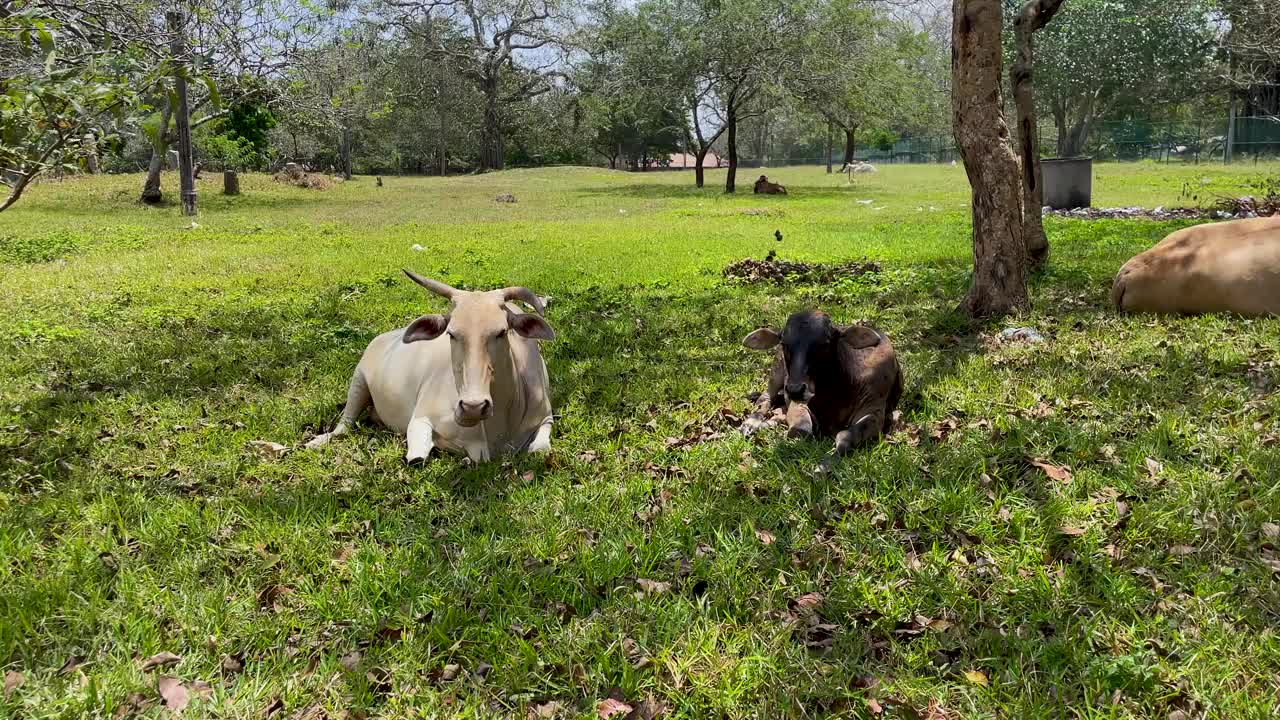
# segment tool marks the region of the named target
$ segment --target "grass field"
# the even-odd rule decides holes
[[[243,178],[244,196],[226,199],[206,180],[196,229],[175,209],[138,206],[139,176],[46,182],[0,219],[0,663],[6,675],[0,718],[168,717],[159,693],[189,695],[188,718],[602,717],[619,702],[671,718],[1271,718],[1280,692],[1280,319],[1117,317],[1107,299],[1118,265],[1185,222],[1050,220],[1051,265],[1032,279],[1034,312],[1003,324],[971,328],[953,315],[969,266],[967,187],[962,167],[889,166],[854,185],[810,167],[767,171],[791,189],[788,197],[723,196],[716,171],[699,192],[688,174],[637,175],[585,169],[519,170],[467,178],[362,178],[323,192],[280,187],[263,175]],[[523,284],[554,298],[547,316],[560,337],[545,347],[558,417],[551,456],[466,467],[454,456],[407,468],[401,439],[368,426],[318,452],[300,444],[335,421],[350,371],[369,338],[444,305],[400,276],[401,266],[468,288]],[[908,374],[901,427],[883,445],[851,455],[828,477],[808,474],[828,445],[738,435],[722,411],[744,412],[746,393],[763,388],[768,357],[738,345],[747,332],[811,304],[845,321],[870,320],[892,337]],[[1095,205],[1182,205],[1242,192],[1266,167],[1104,165],[1096,168]],[[725,263],[774,249],[790,260],[878,259],[883,273],[823,286],[741,286],[722,279]],[[1046,344],[997,344],[991,335],[1021,324],[1038,328]],[[254,451],[255,439],[288,445],[280,457]],[[145,672],[143,660],[165,651],[179,658]]]

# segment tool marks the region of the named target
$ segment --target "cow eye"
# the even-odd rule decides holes
[[[454,331],[450,330],[446,331],[446,333],[451,340],[456,340],[457,336]]]

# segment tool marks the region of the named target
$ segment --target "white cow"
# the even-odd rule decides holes
[[[407,462],[424,461],[433,447],[464,453],[474,462],[487,461],[501,454],[549,451],[552,417],[547,371],[537,341],[554,339],[554,331],[542,316],[544,303],[528,288],[514,287],[484,292],[462,291],[404,270],[413,281],[452,302],[449,314],[421,316],[408,326],[379,335],[368,346],[351,378],[346,405],[335,430],[312,439],[306,447],[319,447],[348,432],[363,410],[372,403],[371,416],[407,438]],[[537,314],[523,312],[510,301],[525,301]]]
[[[877,168],[872,164],[860,161],[853,161],[843,165],[839,172],[847,174],[849,182],[852,184],[853,174],[867,174],[877,172]]]

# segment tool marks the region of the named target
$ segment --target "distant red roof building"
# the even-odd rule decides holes
[[[668,158],[667,168],[672,169],[692,169],[696,167],[696,155],[689,153],[673,153]],[[709,153],[705,156],[703,164],[704,168],[713,168],[720,167],[721,161],[719,157],[714,153]],[[654,169],[663,167],[662,161],[654,159],[649,161],[649,168]]]

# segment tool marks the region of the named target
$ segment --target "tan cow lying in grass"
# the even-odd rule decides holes
[[[487,461],[500,454],[549,451],[552,419],[548,375],[536,341],[554,339],[554,331],[542,317],[544,303],[528,288],[515,287],[485,292],[464,292],[405,270],[406,275],[425,288],[452,301],[449,314],[421,316],[406,327],[378,335],[367,348],[350,381],[346,406],[335,430],[312,439],[306,447],[319,447],[346,433],[369,405],[378,421],[407,438],[407,462],[424,461],[434,446],[464,453],[474,462]],[[511,301],[527,302],[537,313],[522,313]]]
[[[1197,225],[1174,232],[1152,248],[1130,259],[1120,270],[1113,284],[1112,299],[1118,309],[1129,312],[1186,313],[1232,312],[1247,315],[1280,315],[1280,216]]]

